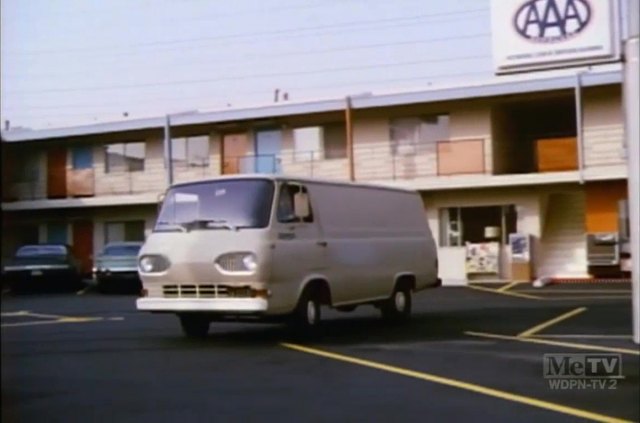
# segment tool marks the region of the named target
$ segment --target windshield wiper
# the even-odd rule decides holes
[[[228,229],[236,232],[239,228],[235,226],[222,219],[221,220],[211,219],[198,219],[193,221],[184,223],[183,224],[187,231],[196,227],[208,229]]]
[[[183,226],[179,224],[172,223],[165,221],[160,221],[156,222],[156,228],[154,228],[154,231],[175,232],[175,231],[184,232],[188,230]],[[158,228],[159,225],[166,226],[162,228]]]

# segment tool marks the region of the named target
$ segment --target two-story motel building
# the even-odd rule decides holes
[[[619,202],[628,196],[621,90],[622,74],[619,64],[592,68],[499,78],[484,84],[467,84],[410,92],[370,95],[344,99],[278,103],[260,107],[175,115],[171,120],[173,179],[178,182],[238,173],[279,173],[327,179],[375,182],[419,190],[424,200],[425,214],[439,245],[440,274],[445,284],[462,283],[471,279],[514,280],[509,233],[519,233],[532,242],[526,279],[544,276],[588,277],[586,233],[619,231]],[[73,246],[89,270],[93,254],[109,241],[142,240],[154,225],[158,198],[168,185],[165,161],[165,117],[56,129],[8,131],[2,133],[3,257],[11,253],[19,244],[35,242],[65,242]],[[468,272],[468,245],[486,242],[498,245],[498,260],[490,274]]]

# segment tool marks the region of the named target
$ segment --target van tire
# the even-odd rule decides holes
[[[194,314],[181,314],[178,315],[183,332],[186,337],[194,339],[201,339],[205,338],[208,334],[209,330],[210,322],[205,316]]]
[[[410,286],[406,284],[398,284],[394,290],[390,298],[386,300],[382,303],[380,308],[383,319],[394,322],[405,321],[410,318],[412,306],[412,292]]]
[[[307,330],[312,331],[320,325],[321,317],[321,306],[320,297],[318,294],[318,290],[312,289],[314,288],[309,286],[304,289],[292,316],[292,324],[297,329]]]

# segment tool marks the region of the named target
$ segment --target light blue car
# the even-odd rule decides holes
[[[114,242],[106,245],[101,252],[96,258],[93,270],[93,277],[98,291],[105,293],[119,291],[123,291],[135,293],[139,293],[141,289],[141,283],[138,275],[137,260],[138,253],[143,244],[142,242]]]

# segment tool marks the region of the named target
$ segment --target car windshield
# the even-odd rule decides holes
[[[204,182],[196,183],[174,187],[168,193],[163,203],[154,231],[160,231],[181,230],[185,228],[192,229],[199,227],[215,229],[265,228],[269,222],[274,191],[274,182],[266,179],[241,179],[235,180]]]
[[[60,245],[27,245],[19,248],[16,253],[16,257],[24,257],[47,256],[65,256],[67,252],[65,247]]]
[[[137,256],[140,249],[141,249],[141,245],[109,245],[104,248],[103,254],[109,256]]]

